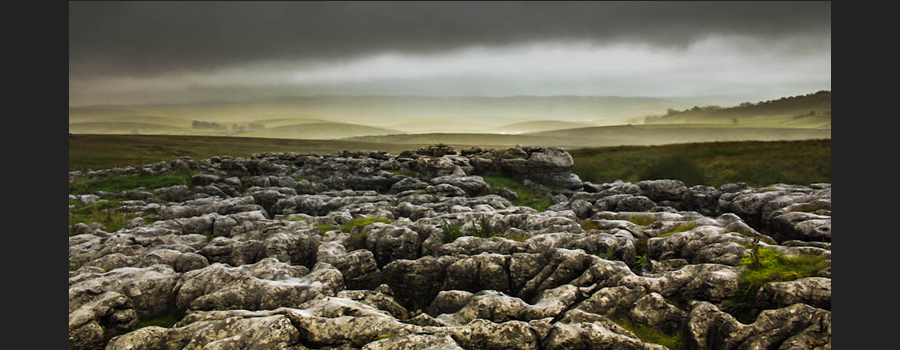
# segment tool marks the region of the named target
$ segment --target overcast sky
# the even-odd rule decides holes
[[[101,104],[146,104],[221,101],[305,95],[450,95],[454,96],[583,95],[670,97],[715,96],[759,100],[831,89],[831,2],[647,2],[633,3],[611,2],[394,3],[386,2],[268,3],[246,2],[101,2],[70,2],[69,7],[69,106]]]

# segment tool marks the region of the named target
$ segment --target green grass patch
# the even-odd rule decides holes
[[[297,222],[301,221],[305,221],[309,219],[308,217],[302,217],[298,216],[296,217],[292,217],[285,220],[288,221],[293,221]]]
[[[681,332],[676,332],[673,334],[666,334],[666,333],[633,321],[629,319],[620,319],[614,318],[612,321],[629,331],[646,343],[651,343],[661,345],[673,350],[680,350],[685,348],[685,340]]]
[[[502,237],[503,233],[494,232],[493,228],[491,227],[490,222],[486,218],[482,218],[474,234],[475,237],[485,238],[496,237]]]
[[[642,255],[646,256],[648,249],[648,243],[649,239],[648,237],[644,237],[640,239],[636,245],[636,255],[640,256]],[[649,259],[648,258],[647,263],[649,263]]]
[[[513,205],[530,207],[541,212],[545,211],[551,204],[551,201],[549,195],[533,191],[525,187],[522,182],[510,178],[495,176],[483,176],[484,181],[490,185],[495,190],[503,186],[509,190],[514,192],[520,197],[516,201],[511,201]]]
[[[645,254],[641,254],[643,255],[637,255],[632,267],[633,270],[637,270],[642,268],[642,267],[646,265],[650,265],[650,261],[651,259]]]
[[[341,231],[345,233],[350,233],[354,227],[364,227],[375,222],[388,223],[392,221],[385,218],[374,217],[372,218],[360,218],[354,219],[342,226]]]
[[[824,256],[806,254],[786,255],[769,248],[760,248],[758,252],[758,265],[755,264],[751,254],[747,254],[739,263],[747,267],[740,277],[738,290],[722,303],[721,309],[730,314],[743,323],[748,324],[754,322],[760,311],[756,305],[756,294],[766,284],[772,282],[786,282],[808,277],[814,277],[821,270],[827,268],[829,264]]]
[[[108,232],[114,232],[124,228],[126,222],[134,217],[133,214],[116,211],[121,205],[119,201],[115,200],[101,200],[86,206],[77,201],[68,201],[75,207],[69,210],[69,234],[71,237],[74,233],[74,226],[79,223],[89,224],[92,223],[99,223],[103,225]]]
[[[181,320],[181,316],[176,314],[166,314],[154,318],[142,321],[136,326],[136,329],[152,326],[167,328],[173,328],[176,323]]]
[[[636,215],[625,219],[625,220],[637,225],[644,226],[648,226],[654,224],[657,220],[651,216],[640,215]]]
[[[569,151],[574,161],[572,170],[583,180],[598,184],[612,182],[618,179],[628,182],[664,178],[681,180],[688,186],[702,184],[716,187],[728,183],[744,182],[753,187],[761,187],[776,183],[798,184],[805,185],[822,182],[831,183],[831,140],[806,140],[802,141],[777,141],[721,142],[678,144],[658,146],[627,146],[575,149]]]
[[[587,230],[596,230],[600,228],[593,221],[586,219],[580,222],[582,229]]]
[[[69,181],[69,193],[74,195],[89,194],[99,191],[104,191],[114,193],[132,190],[139,187],[143,187],[149,190],[178,185],[190,185],[190,178],[195,173],[181,172],[174,172],[154,175],[145,174],[137,175],[115,176],[110,176],[100,179],[77,179]]]
[[[661,159],[651,164],[640,172],[640,178],[649,180],[656,179],[677,179],[682,181],[688,186],[692,186],[706,183],[705,175],[693,159],[691,159],[684,155],[680,155],[670,158]]]
[[[380,335],[374,336],[372,337],[372,341],[376,341],[378,340],[390,338],[392,336],[389,334],[382,334]]]
[[[515,236],[513,237],[509,237],[507,238],[517,242],[524,242],[526,241],[531,237],[527,236]]]
[[[386,170],[386,171],[395,175],[401,175],[409,177],[415,177],[419,174],[413,171],[399,170]]]
[[[350,239],[351,237],[352,250],[362,249],[366,248],[365,247],[365,243],[367,236],[367,231],[363,230],[351,233]]]
[[[448,222],[444,221],[442,225],[442,229],[443,233],[444,243],[451,243],[463,235],[461,231],[462,225],[452,225]]]
[[[315,225],[315,226],[321,234],[324,234],[332,229],[333,226],[330,224],[318,224],[320,225]]]
[[[365,241],[367,237],[367,232],[365,227],[375,222],[390,223],[391,220],[384,218],[375,217],[371,218],[360,218],[354,219],[342,226],[341,230],[342,232],[351,234],[351,244],[353,245],[353,249],[361,249],[365,248]],[[353,229],[359,227],[358,231]]]
[[[658,236],[659,237],[666,237],[677,233],[689,231],[699,226],[699,225],[693,222],[687,222],[681,224],[671,231]]]

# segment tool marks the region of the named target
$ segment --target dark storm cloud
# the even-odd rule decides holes
[[[291,62],[333,64],[387,52],[418,54],[440,53],[461,48],[511,46],[534,42],[588,42],[603,44],[626,41],[644,43],[655,47],[679,49],[712,35],[740,35],[765,41],[789,37],[830,42],[831,2],[678,2],[588,2],[566,3],[555,2],[441,3],[306,2],[271,3],[229,2],[115,2],[93,3],[74,2],[69,4],[69,79],[121,76],[143,77],[166,73],[193,73],[249,64]],[[795,46],[780,49],[789,52]]]

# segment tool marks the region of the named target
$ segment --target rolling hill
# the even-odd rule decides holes
[[[491,130],[495,132],[516,134],[565,129],[594,126],[592,124],[577,122],[546,120],[538,120],[536,121],[529,121],[505,125]]]
[[[381,135],[400,134],[400,131],[354,124],[321,122],[312,123],[294,124],[265,129],[265,130],[246,132],[237,134],[237,136],[246,137],[273,138],[306,139],[314,140],[335,139],[368,135]]]
[[[666,115],[645,118],[645,124],[709,124],[730,125],[736,127],[808,128],[830,128],[831,120],[831,91],[820,91],[815,93],[753,103],[746,102],[734,107],[722,108],[717,106],[695,107],[680,111],[670,109]]]
[[[192,129],[188,128],[159,124],[144,123],[134,122],[106,121],[102,122],[69,123],[69,132],[76,134],[135,134],[181,134],[190,133]]]

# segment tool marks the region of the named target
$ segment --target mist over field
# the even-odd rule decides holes
[[[466,97],[380,96],[326,96],[271,99],[253,103],[217,103],[133,106],[69,107],[69,132],[76,134],[186,135],[335,140],[342,139],[384,143],[417,144],[438,143],[481,146],[513,146],[517,144],[536,146],[581,147],[721,141],[818,139],[831,137],[831,92],[823,92],[770,101],[746,102],[738,106],[694,106],[659,98],[589,97],[564,96]]]

